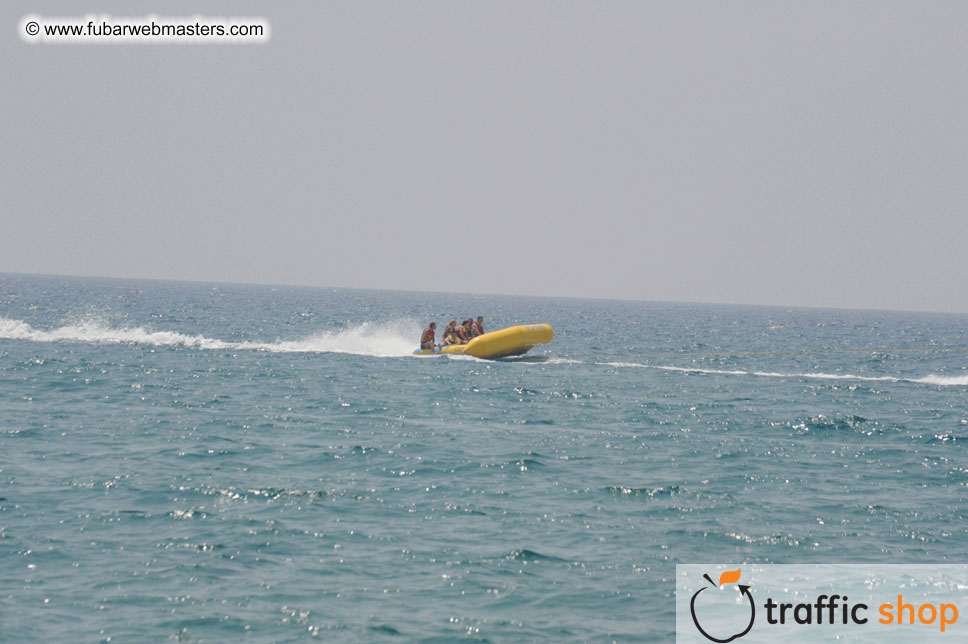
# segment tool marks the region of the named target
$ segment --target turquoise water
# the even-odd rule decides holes
[[[672,641],[676,563],[963,562],[968,558],[968,336],[968,316],[436,294],[0,275],[0,640],[13,642],[284,641]],[[423,325],[481,314],[487,329],[544,321],[555,327],[556,340],[521,358],[487,362],[465,357],[411,357]]]

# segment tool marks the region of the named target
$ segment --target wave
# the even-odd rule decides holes
[[[919,378],[892,376],[866,376],[850,374],[838,374],[818,372],[790,373],[743,370],[728,370],[670,366],[623,362],[607,362],[599,364],[610,366],[628,368],[641,368],[688,373],[697,373],[715,375],[730,375],[772,378],[788,378],[831,380],[843,380],[877,382],[906,382],[942,386],[968,386],[968,375],[962,376],[946,376],[933,374]]]
[[[419,327],[410,321],[379,323],[366,323],[336,331],[321,332],[299,340],[278,340],[274,342],[229,341],[171,331],[155,331],[140,327],[112,327],[97,321],[85,321],[48,330],[36,329],[25,322],[0,317],[0,339],[20,340],[36,342],[76,342],[106,344],[129,344],[221,350],[247,350],[280,353],[339,353],[385,357],[409,356],[416,346],[415,338],[419,337]]]

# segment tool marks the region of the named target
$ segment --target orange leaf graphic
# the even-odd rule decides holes
[[[737,569],[732,571],[726,571],[722,573],[719,579],[719,585],[722,586],[728,583],[734,583],[740,580],[741,569]]]

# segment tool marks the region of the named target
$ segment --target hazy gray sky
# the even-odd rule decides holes
[[[0,271],[357,287],[794,305],[968,311],[968,2],[558,2],[441,2],[5,2],[0,9],[3,111],[0,115]],[[27,14],[79,16],[83,14],[265,16],[273,35],[266,45],[29,45],[18,36],[18,20]]]

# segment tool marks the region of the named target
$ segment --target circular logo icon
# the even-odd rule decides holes
[[[732,634],[721,634],[713,635],[709,631],[714,629],[706,629],[701,625],[696,611],[697,601],[701,601],[702,594],[711,587],[719,590],[725,583],[734,583],[738,581],[740,576],[740,569],[733,571],[726,571],[721,576],[719,585],[715,584],[707,574],[702,576],[709,582],[710,586],[704,586],[694,593],[690,602],[690,611],[693,622],[699,632],[708,640],[721,644],[725,644],[744,636],[752,629],[755,619],[755,603],[748,585],[737,585],[738,591],[745,596],[749,606],[749,618],[747,623],[744,619],[740,624],[745,624],[745,628]]]

